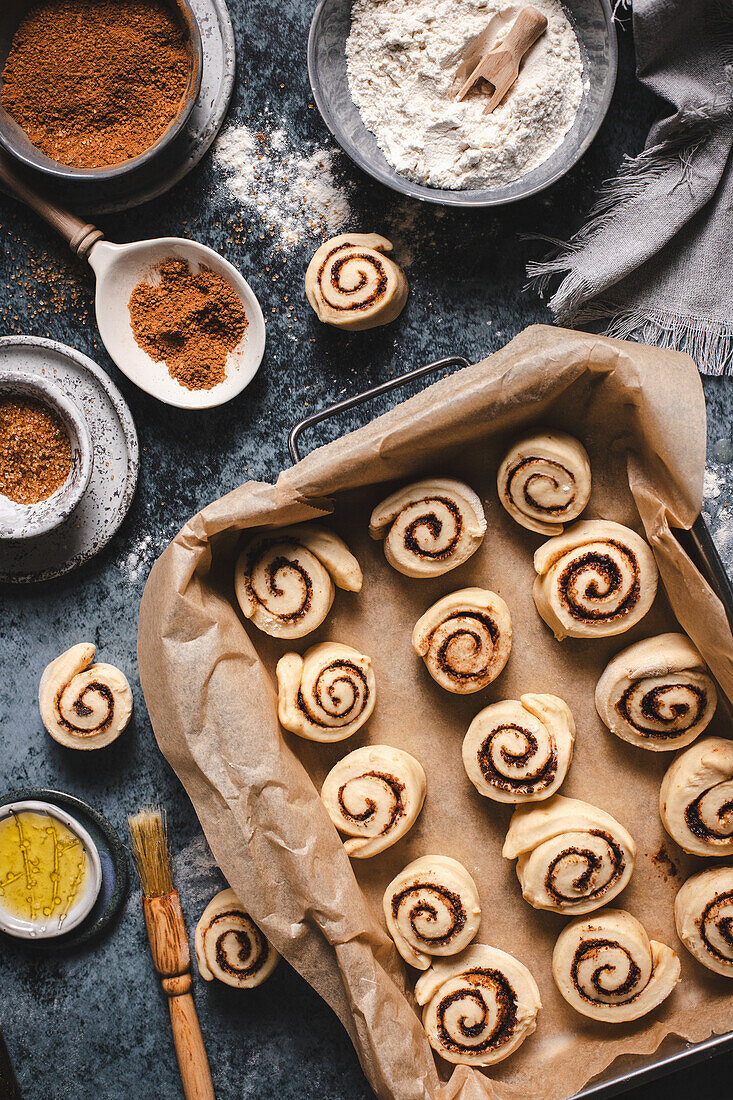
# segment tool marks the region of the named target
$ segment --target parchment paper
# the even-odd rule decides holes
[[[435,384],[358,431],[310,454],[273,485],[249,482],[194,516],[155,564],[144,594],[140,613],[139,660],[143,689],[159,746],[183,782],[224,875],[272,942],[339,1015],[379,1098],[567,1098],[620,1055],[653,1052],[668,1033],[696,1041],[731,1027],[732,987],[697,964],[676,939],[671,902],[682,880],[701,863],[683,856],[663,831],[658,814],[658,786],[672,754],[640,751],[612,736],[598,720],[593,701],[595,681],[610,657],[634,640],[676,627],[663,590],[649,615],[632,632],[607,640],[556,642],[534,609],[532,553],[543,539],[515,525],[497,501],[495,475],[503,448],[519,428],[536,423],[565,428],[586,443],[592,462],[593,490],[586,516],[612,518],[647,532],[679,622],[698,645],[728,696],[733,696],[733,644],[722,606],[675,540],[671,526],[689,527],[700,510],[705,449],[705,404],[697,369],[686,355],[535,325],[488,359]],[[533,910],[523,901],[513,866],[500,856],[511,809],[480,798],[463,772],[460,747],[471,717],[491,701],[547,690],[567,699],[578,725],[575,758],[561,792],[606,808],[631,830],[640,851],[630,885],[614,903],[639,917],[651,936],[671,944],[681,955],[683,981],[659,1010],[632,1025],[602,1027],[574,1013],[559,996],[550,974],[551,951],[565,918]],[[383,929],[380,902],[385,885],[409,861],[430,851],[451,855],[465,864],[479,885],[484,917],[477,939],[510,951],[532,970],[544,1003],[536,1031],[513,1057],[487,1072],[435,1063],[411,1000],[414,973],[407,973]],[[320,630],[294,645],[301,651],[324,638],[350,643],[373,657],[378,687],[377,709],[364,730],[339,745],[312,744],[282,732],[276,718],[275,662],[293,643],[276,643],[243,620],[233,596],[233,563],[242,529],[325,516],[356,553],[366,576],[361,595],[337,592],[333,610]],[[485,500],[489,529],[481,550],[458,570],[427,582],[405,578],[391,569],[366,532],[369,511],[392,487],[384,481],[432,473],[464,478]],[[420,820],[404,840],[373,859],[350,862],[317,794],[334,761],[367,742],[396,745],[418,756],[428,774],[427,799]],[[451,590],[476,583],[498,591],[510,605],[515,643],[506,669],[489,689],[468,697],[451,696],[433,682],[409,645],[413,624],[428,605]],[[726,734],[725,708],[721,703],[709,733]]]

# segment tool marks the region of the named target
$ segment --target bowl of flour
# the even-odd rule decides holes
[[[499,43],[524,4],[497,0],[320,0],[312,21],[308,50],[309,73],[315,101],[328,128],[350,158],[373,178],[410,197],[445,205],[490,206],[519,200],[550,186],[577,162],[593,140],[605,116],[616,80],[617,45],[610,0],[530,0],[548,19],[547,29],[524,57],[516,83],[493,114],[485,110],[491,88],[483,81],[460,103],[455,100],[456,75],[463,47],[487,27],[492,41]]]

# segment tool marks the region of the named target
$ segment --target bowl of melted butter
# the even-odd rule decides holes
[[[75,928],[90,914],[100,890],[102,874],[99,852],[90,835],[76,819],[52,803],[36,801],[11,802],[0,807],[0,931],[25,939],[41,939],[61,936]]]

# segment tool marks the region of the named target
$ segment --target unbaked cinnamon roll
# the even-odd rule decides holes
[[[573,716],[567,704],[557,696],[546,694],[526,694],[519,700],[504,700],[488,706],[478,713],[471,723],[463,743],[462,754],[466,774],[480,794],[495,801],[507,803],[534,802],[550,798],[562,784],[571,762],[575,732]]]
[[[584,638],[616,635],[624,632],[641,620],[650,608],[656,595],[658,575],[655,559],[647,543],[632,530],[620,524],[605,520],[590,520],[576,522],[562,535],[552,538],[535,552],[534,563],[537,574],[533,594],[538,612],[560,641],[565,637]]]
[[[393,251],[391,242],[378,234],[345,233],[324,242],[315,253],[306,272],[305,285],[307,299],[321,321],[350,331],[365,330],[391,322],[400,314],[407,300],[408,284],[402,269],[383,253]]]
[[[635,864],[636,846],[628,831],[608,813],[583,801],[556,795],[553,799],[536,807],[520,807],[514,812],[503,848],[503,856],[508,859],[517,858],[516,870],[524,898],[533,908],[569,914],[583,914],[599,908],[615,898],[627,885]]]
[[[58,742],[68,747],[82,749],[97,749],[112,743],[126,727],[131,717],[133,701],[131,689],[125,675],[113,665],[104,663],[93,663],[96,651],[94,644],[80,643],[73,646],[47,665],[42,675],[39,690],[39,704],[42,721],[49,734]]]
[[[464,949],[475,936],[480,924],[481,912],[477,888],[469,872],[455,859],[438,855],[428,855],[415,860],[393,879],[385,891],[383,905],[388,930],[404,960],[417,969],[425,970],[430,966],[433,956],[455,955]]]
[[[555,535],[562,533],[563,525],[577,519],[588,503],[591,489],[591,466],[586,450],[578,440],[562,431],[534,431],[514,443],[501,463],[497,478],[499,499],[511,516],[523,527],[542,534]]]
[[[612,659],[598,681],[594,698],[598,714],[610,731],[631,744],[654,751],[672,751],[688,745],[704,731],[713,717],[718,702],[715,684],[700,653],[685,634],[669,633],[639,641],[625,649]]]
[[[705,857],[727,857],[733,855],[733,741],[716,737],[708,737],[687,748],[672,763],[664,776],[660,791],[660,813],[665,829],[685,852]]]
[[[650,939],[641,923],[628,912],[607,908],[589,918],[576,919],[562,931],[555,945],[552,962],[553,976],[561,995],[578,1012],[596,1021],[610,1023],[626,1023],[640,1018],[659,1006],[672,992],[680,977],[680,961],[675,952],[665,944]]]
[[[376,682],[370,658],[341,643],[327,642],[309,648],[303,657],[296,653],[285,654],[279,661],[276,668],[279,719],[284,728],[308,740],[327,742],[341,741],[355,733],[367,720],[373,711],[376,699]]]
[[[422,808],[426,787],[425,773],[419,762],[407,752],[384,745],[371,745],[354,750],[334,766],[324,781],[321,797],[334,825],[349,838],[344,841],[345,851],[353,858],[370,858],[394,844],[412,828]]]
[[[536,1020],[541,1004],[538,987],[528,968],[507,952],[483,944],[473,944],[456,958],[436,961],[416,982],[415,995],[417,1003],[423,1006],[423,1023],[431,1047],[443,1058],[452,1063],[486,1067],[502,1061],[511,1055],[536,1028]]]
[[[317,628],[327,616],[334,598],[334,584],[345,591],[360,592],[362,585],[362,573],[358,562],[341,539],[325,528],[311,523],[262,532],[249,541],[239,555],[235,571],[235,590],[242,612],[256,627],[271,636],[290,639],[303,637]]]
[[[253,988],[263,983],[275,969],[280,956],[244,909],[233,890],[225,889],[217,894],[207,906],[198,923],[195,933],[195,949],[200,975],[207,981],[218,980],[230,986],[238,988]]]
[[[467,588],[453,593],[434,603],[417,622],[413,630],[412,643],[415,650],[423,659],[429,673],[439,685],[454,693],[467,694],[479,691],[494,681],[504,668],[510,654],[512,639],[511,617],[505,601],[495,593],[485,589]]]
[[[695,958],[710,970],[724,976],[733,978],[733,867],[728,866],[705,870],[689,878],[680,889],[676,897],[674,908],[676,928],[682,942]]]
[[[385,557],[398,572],[411,577],[436,577],[462,565],[481,546],[487,526],[482,504],[478,496],[463,482],[453,479],[431,478],[416,482],[390,495],[375,508],[371,516],[369,532],[374,540],[384,540]]]

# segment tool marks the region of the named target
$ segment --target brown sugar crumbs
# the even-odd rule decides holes
[[[62,422],[56,413],[38,401],[22,398],[2,398],[0,402],[0,493],[18,503],[31,504],[47,499],[64,484],[70,471],[72,458],[70,440]]]

